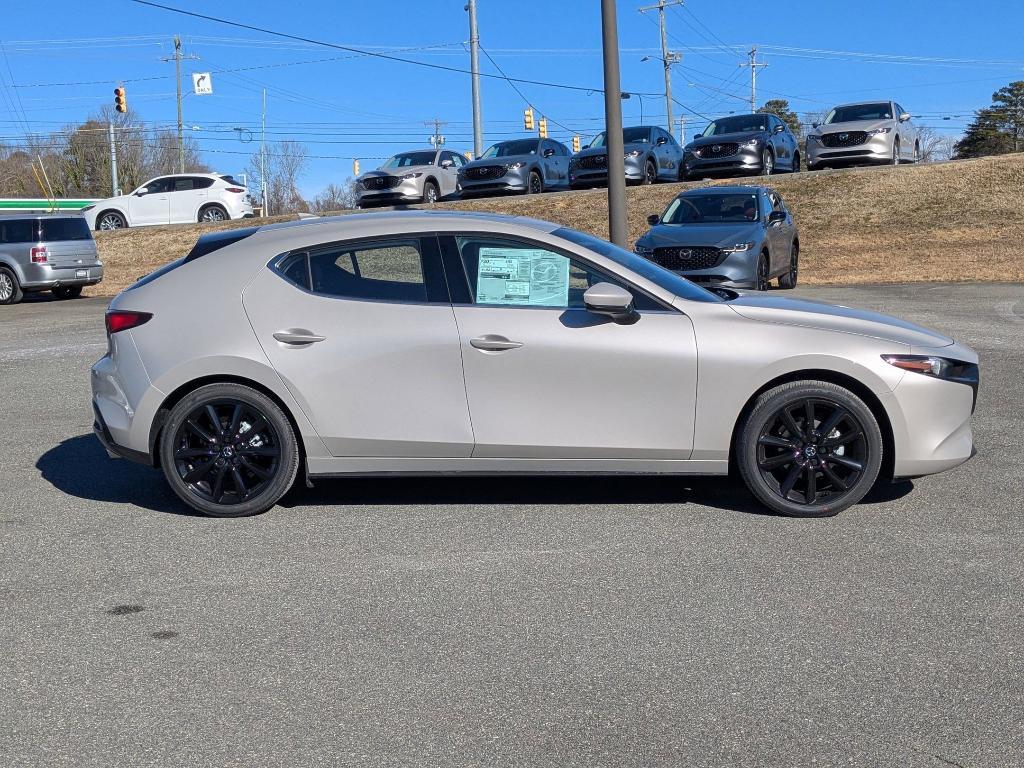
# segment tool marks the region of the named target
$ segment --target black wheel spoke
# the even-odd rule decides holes
[[[758,462],[759,467],[763,469],[772,469],[777,468],[794,461],[794,456],[790,453],[784,453],[767,458]]]
[[[803,432],[797,424],[792,415],[787,407],[783,407],[781,410],[780,415],[785,426],[793,438],[803,438]]]
[[[807,479],[805,498],[806,503],[813,504],[817,497],[817,469],[812,464],[808,464],[806,469]]]
[[[185,422],[185,426],[188,428],[204,440],[208,442],[215,442],[215,438],[205,430],[198,426],[199,425],[191,418]]]
[[[819,429],[822,436],[826,437],[838,426],[840,422],[844,420],[848,414],[843,408],[836,408],[828,418],[822,424]]]
[[[275,446],[266,445],[264,446],[246,446],[239,450],[239,456],[277,457],[280,453],[279,448]]]
[[[181,448],[175,451],[175,459],[191,459],[211,456],[211,451],[206,448],[192,448]]]
[[[245,498],[248,494],[249,490],[245,483],[243,476],[237,467],[232,467],[231,471],[234,483],[240,498]]]
[[[210,457],[210,460],[202,464],[195,467],[184,475],[183,479],[187,484],[195,483],[206,477],[216,464],[216,459]]]
[[[268,424],[266,420],[261,414],[250,426],[248,430],[245,431],[245,434],[251,437],[257,435],[262,428]],[[240,437],[237,432],[233,437]]]
[[[794,463],[792,468],[780,486],[780,494],[786,499],[792,490],[803,469],[803,467],[798,463]]]
[[[863,464],[853,459],[844,456],[833,454],[826,457],[826,462],[843,466],[856,471],[863,471]]]
[[[815,407],[812,400],[809,399],[804,402],[805,417],[804,434],[808,436],[815,427]]]
[[[212,405],[208,404],[205,407],[206,414],[214,429],[216,435],[223,436],[224,430],[219,417],[216,411]]]
[[[760,445],[783,448],[790,450],[794,450],[798,447],[795,441],[769,434],[761,436],[758,441]]]
[[[219,502],[223,496],[224,490],[223,486],[225,477],[229,468],[225,463],[218,471],[213,484],[211,495],[215,502]]]
[[[272,474],[252,462],[244,456],[239,456],[239,460],[242,465],[252,473],[262,480],[266,480],[270,478]]]
[[[834,438],[830,438],[822,441],[821,446],[824,448],[835,448],[845,445],[862,436],[863,433],[859,430],[853,430]]]
[[[230,424],[227,430],[227,434],[231,436],[237,435],[240,424],[243,411],[243,407],[240,403],[235,405]]]
[[[847,490],[848,486],[845,481],[841,478],[829,467],[827,463],[823,463],[821,467],[823,473],[829,481],[837,490],[842,491]]]

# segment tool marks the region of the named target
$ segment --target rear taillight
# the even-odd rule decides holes
[[[46,246],[37,246],[31,248],[30,254],[32,263],[46,263],[48,260],[48,254]]]
[[[226,191],[234,193],[243,193],[246,191],[244,188],[232,187],[227,187]]]
[[[131,311],[121,311],[113,310],[107,312],[105,318],[107,334],[111,334],[137,327],[149,321],[152,317],[151,313]]]

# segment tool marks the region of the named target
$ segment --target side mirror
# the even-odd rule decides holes
[[[446,159],[441,161],[440,166],[442,168],[449,168],[453,166],[453,162],[448,159]]]
[[[659,136],[657,140],[656,139],[656,144],[657,146],[661,146],[667,143],[669,141],[663,136]]]
[[[774,129],[775,134],[776,133],[780,133],[784,131],[786,126],[782,125],[777,125]]]
[[[543,152],[543,157],[547,158],[552,156],[555,154],[555,150],[551,148],[546,148]]]
[[[135,195],[140,197],[145,195],[149,192],[147,187],[141,187],[134,193]]]
[[[820,125],[820,123],[818,122],[812,122],[812,128],[817,129]]]
[[[779,224],[785,222],[786,218],[786,213],[783,211],[771,211],[768,216],[768,224]]]
[[[651,226],[655,226],[662,222],[658,214],[651,214],[647,216],[647,223]]]
[[[910,113],[904,112],[899,115],[899,122],[905,122],[910,120],[912,116]]]
[[[630,292],[619,286],[605,282],[601,282],[592,286],[585,292],[583,297],[586,308],[589,312],[608,316],[617,324],[629,324],[636,321],[639,317],[634,308],[633,297]]]
[[[590,144],[589,144],[581,146],[581,149],[586,149],[590,148]]]

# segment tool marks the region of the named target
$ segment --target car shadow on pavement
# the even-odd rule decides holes
[[[314,488],[306,488],[300,479],[279,503],[281,507],[380,505],[591,504],[696,504],[744,514],[775,516],[748,494],[739,478],[687,476],[595,476],[508,477],[478,476],[448,477],[366,477],[314,480]],[[111,460],[94,435],[84,434],[64,441],[40,456],[36,464],[44,479],[69,496],[98,501],[128,504],[160,512],[190,516],[198,515],[172,493],[159,470],[126,460]],[[876,486],[860,504],[884,503],[903,497],[913,489],[911,481]]]

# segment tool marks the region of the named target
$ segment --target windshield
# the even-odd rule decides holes
[[[567,228],[560,228],[551,234],[611,259],[675,295],[685,299],[704,302],[721,302],[722,298],[698,286],[686,279],[661,267],[655,263],[604,240],[591,235]]]
[[[389,159],[381,168],[385,170],[403,168],[421,165],[433,165],[435,158],[435,152],[431,151],[420,151],[416,152],[410,152],[397,155]]]
[[[751,114],[723,118],[710,123],[701,135],[704,137],[737,133],[748,133],[768,130],[768,118],[762,114]]]
[[[757,194],[738,193],[736,194],[709,194],[699,195],[689,194],[678,197],[671,202],[662,217],[662,224],[681,224],[747,222],[755,221],[758,217]]]
[[[503,142],[493,145],[485,151],[481,157],[484,159],[522,155],[532,155],[537,153],[538,141],[533,139],[528,139]]]
[[[825,119],[825,124],[841,123],[859,121],[871,120],[892,119],[892,112],[889,103],[874,103],[870,104],[864,104],[844,106],[833,109]]]
[[[650,143],[650,129],[645,127],[634,127],[623,129],[623,140],[624,144],[635,143]],[[589,146],[597,148],[606,146],[606,132],[601,132]]]

